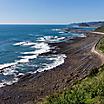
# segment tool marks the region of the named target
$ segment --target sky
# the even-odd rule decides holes
[[[104,11],[103,13],[104,7],[104,0],[0,0],[0,23],[20,23],[25,24],[23,23],[38,24],[64,24],[78,22],[95,21],[103,21],[104,19]]]

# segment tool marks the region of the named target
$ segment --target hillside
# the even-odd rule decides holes
[[[104,21],[99,21],[97,22],[87,22],[77,23],[69,24],[72,26],[78,26],[91,27],[99,27],[103,25],[104,25]]]
[[[82,27],[88,27],[90,26],[86,23],[80,23],[79,26]]]
[[[44,99],[42,104],[104,104],[104,65],[102,65],[102,66],[97,69],[96,67],[96,69],[92,69],[92,70],[89,76],[75,84],[74,86],[60,93],[54,94]],[[97,49],[102,50],[100,51],[104,52],[104,44],[101,43],[104,43],[104,39],[102,39],[97,45]]]
[[[63,92],[59,94],[55,94],[46,98],[42,104],[104,104],[104,76],[103,78],[104,74],[104,66],[103,66],[99,68],[101,70],[98,72],[97,68],[95,72],[94,70],[91,75],[75,85],[71,88],[70,89]]]
[[[42,104],[104,104],[104,65],[101,66],[101,67],[93,69],[92,70],[89,76],[82,80],[78,82],[72,87],[62,92],[54,94],[50,96],[49,96],[44,99]],[[96,47],[96,48],[104,53],[104,38],[100,40]],[[95,30],[95,31],[100,32],[104,32],[104,26],[102,26]]]
[[[104,26],[102,26],[98,28],[94,31],[100,32],[104,32]]]

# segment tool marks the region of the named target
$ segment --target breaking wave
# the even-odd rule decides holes
[[[28,46],[30,48],[34,50],[32,51],[20,52],[20,54],[22,55],[18,56],[19,60],[13,60],[15,61],[11,63],[1,64],[0,65],[1,74],[5,76],[5,77],[8,76],[12,76],[12,79],[10,80],[1,80],[0,85],[0,87],[4,87],[6,85],[10,85],[18,81],[19,80],[18,76],[20,75],[24,75],[26,73],[22,73],[15,69],[19,67],[17,66],[27,63],[29,63],[29,61],[37,58],[40,54],[49,52],[51,49],[51,48],[46,41],[46,40],[43,41],[39,40],[41,41],[37,43],[33,42],[26,41],[20,42],[16,42],[18,43],[13,44],[13,46],[18,47],[24,47]],[[48,64],[44,63],[42,64],[42,68],[39,68],[35,71],[30,73],[32,73],[41,72],[45,70],[49,70],[58,66],[64,63],[64,59],[67,57],[63,54],[59,54],[61,55],[52,55],[51,58],[48,58],[47,56],[47,60],[52,60],[52,63]],[[56,42],[57,41],[65,38],[63,37],[57,38],[57,36],[53,38],[54,37],[48,36],[50,37],[45,37],[47,40],[51,41],[55,41],[56,38]]]
[[[60,42],[66,39],[65,38],[65,37],[52,36],[43,36],[45,37],[41,37],[36,41],[45,42],[53,43],[56,42]]]

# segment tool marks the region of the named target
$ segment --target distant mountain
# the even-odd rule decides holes
[[[96,22],[88,22],[87,24],[91,26],[92,27],[99,27],[104,25],[104,21],[100,21]]]
[[[89,24],[85,23],[80,23],[79,26],[82,27],[89,27]]]
[[[89,22],[77,23],[70,24],[71,26],[76,27],[100,27],[104,25],[104,21],[99,21],[97,22]]]

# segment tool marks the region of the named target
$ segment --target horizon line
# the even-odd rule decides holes
[[[81,23],[94,22],[104,22],[104,20],[96,20],[92,21],[80,21],[78,22],[74,21],[76,22],[72,21],[74,22],[61,23],[15,23],[17,22],[11,23],[13,22],[9,23],[8,22],[6,23],[2,23],[1,21],[0,25],[66,25],[76,23]]]
[[[14,25],[12,24],[17,25],[52,25],[56,24],[57,25],[67,25],[71,23],[0,23],[0,25]]]

